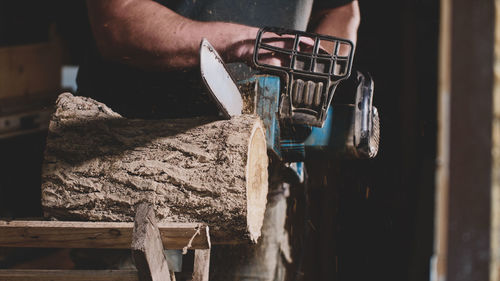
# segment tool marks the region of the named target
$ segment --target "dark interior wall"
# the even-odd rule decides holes
[[[26,135],[8,138],[0,138],[0,216],[9,218],[41,216],[40,195],[40,174],[46,132],[39,132]],[[29,44],[35,44],[50,41],[50,27],[54,22],[54,1],[15,0],[17,1],[0,1],[0,48]],[[15,107],[22,107],[24,100],[19,100]],[[11,100],[8,104],[14,104]],[[0,103],[5,102],[0,99]]]
[[[83,54],[83,44],[90,36],[88,27],[85,20],[86,14],[84,1],[51,0],[47,1],[21,0],[12,0],[10,1],[0,1],[0,47],[14,47],[27,44],[35,44],[49,41],[52,35],[59,36],[64,45],[64,64],[77,64]],[[38,217],[42,215],[40,203],[40,176],[46,132],[40,132],[8,138],[0,138],[0,217],[18,218],[23,217]],[[9,104],[16,104],[16,107],[30,106],[29,100],[24,101],[22,97],[14,101],[9,101]],[[0,104],[5,101],[0,100]]]
[[[390,1],[378,6],[372,1],[363,2],[366,6],[362,8],[365,21],[360,30],[358,65],[372,71],[375,78],[377,95],[375,101],[381,114],[382,134],[381,153],[368,169],[372,179],[369,181],[373,187],[374,201],[368,205],[366,213],[373,214],[370,220],[374,229],[367,227],[363,230],[370,238],[372,247],[367,262],[372,265],[374,280],[428,280],[430,259],[432,253],[434,202],[434,178],[436,146],[437,57],[439,18],[439,1],[429,0],[408,0],[404,1]],[[369,236],[373,229],[377,236]],[[369,48],[362,48],[363,41]]]
[[[42,214],[40,202],[40,185],[41,167],[46,134],[45,132],[25,135],[5,139],[0,139],[0,217],[14,218],[25,217],[40,217]]]
[[[305,274],[303,280],[338,280],[342,281],[361,280],[429,280],[429,267],[433,244],[434,204],[434,177],[436,150],[437,55],[439,22],[439,0],[392,0],[388,1],[360,1],[362,20],[358,35],[358,44],[353,68],[371,72],[375,82],[374,104],[378,108],[381,121],[381,141],[379,153],[376,159],[368,161],[352,161],[332,160],[324,162],[313,160],[308,164],[310,178],[309,187],[309,210],[310,216],[305,263],[301,270]],[[345,88],[340,87],[334,99],[344,102],[349,98]]]
[[[5,46],[36,43],[48,41],[49,35],[49,24],[53,21],[54,11],[53,1],[41,1],[20,0],[16,1],[0,1],[0,47]]]

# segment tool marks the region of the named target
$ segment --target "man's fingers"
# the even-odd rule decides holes
[[[286,67],[290,66],[290,61],[291,59],[289,55],[277,53],[275,52],[267,52],[265,53],[260,53],[258,56],[258,61],[262,64],[264,64],[274,66],[282,66]]]
[[[268,35],[262,39],[262,43],[272,46],[279,50],[268,50],[261,48],[258,55],[258,61],[263,64],[274,66],[290,67],[291,59],[290,51],[294,49],[295,39],[295,35],[286,35],[280,36],[276,34],[272,34],[273,36]],[[299,54],[297,61],[300,61],[301,58],[306,60],[307,54],[311,54],[316,53],[325,55],[334,53],[334,45],[329,42],[323,42],[319,39],[319,45],[317,50],[315,53],[315,39],[305,36],[298,36],[299,42],[296,50],[301,53],[305,53],[305,57]],[[338,54],[342,55],[342,50],[339,50]],[[284,50],[281,53],[279,49]]]
[[[262,43],[278,48],[285,49],[293,49],[294,40],[295,40],[293,36],[292,37],[288,36],[282,36],[280,37],[276,37],[264,38],[262,39]]]
[[[270,33],[265,33],[262,39],[262,43],[278,48],[286,50],[293,50],[296,37],[295,35],[287,34],[280,35],[276,33],[268,32]],[[312,37],[298,35],[299,43],[297,47],[297,51],[305,53],[314,53],[315,39],[311,38]],[[335,50],[335,43],[328,40],[323,40],[319,39],[319,45],[317,53],[322,54],[333,54]],[[342,56],[348,56],[351,49],[351,46],[345,43],[340,43],[336,54]]]
[[[262,39],[262,43],[278,48],[289,50],[293,50],[295,41],[295,36],[291,35],[287,35],[279,36],[276,35],[276,37],[268,37]],[[311,38],[302,36],[299,36],[299,42],[298,46],[297,51],[302,52],[309,53],[313,53],[315,41]],[[318,52],[321,54],[326,54],[330,53],[324,47],[320,45]]]

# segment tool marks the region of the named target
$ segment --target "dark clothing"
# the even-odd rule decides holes
[[[91,97],[106,104],[116,111],[125,116],[133,118],[164,118],[185,117],[217,114],[217,109],[202,90],[198,68],[186,71],[164,72],[148,72],[114,62],[105,61],[99,54],[95,42],[90,43],[86,55],[80,66],[77,79],[78,89],[78,94]],[[313,7],[313,0],[255,0],[249,1],[239,0],[190,0],[164,1],[158,0],[157,2],[191,19],[203,21],[217,21],[234,22],[258,27],[267,26],[281,27],[290,29],[305,30]],[[343,5],[354,0],[316,0],[313,8],[326,9]]]
[[[312,8],[326,9],[333,8],[352,2],[352,0],[250,0],[193,0],[182,0],[178,5],[169,5],[173,10],[182,15],[189,18],[202,21],[216,21],[233,22],[257,27],[268,26],[280,27],[299,30],[305,30],[307,25]],[[160,1],[159,3],[172,1]]]

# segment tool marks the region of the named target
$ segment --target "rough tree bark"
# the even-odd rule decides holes
[[[50,123],[42,174],[42,203],[46,216],[64,220],[69,219],[97,221],[133,221],[136,205],[140,202],[153,203],[157,218],[161,221],[182,222],[202,222],[208,224],[214,240],[222,242],[251,240],[255,242],[260,235],[266,201],[268,176],[267,169],[268,162],[263,125],[256,115],[244,115],[227,120],[217,120],[206,118],[198,118],[167,120],[135,120],[123,118],[103,104],[89,98],[79,97],[64,92],[57,100],[55,112]]]

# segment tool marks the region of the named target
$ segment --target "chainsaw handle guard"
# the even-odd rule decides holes
[[[279,109],[279,116],[281,120],[294,124],[322,127],[324,122],[337,85],[342,80],[346,79],[350,76],[354,51],[354,45],[351,41],[335,37],[306,32],[270,27],[265,27],[260,29],[257,35],[253,57],[253,63],[256,68],[279,75],[284,78],[284,91],[281,95]],[[293,38],[293,48],[279,47],[265,42],[264,35],[271,33],[278,37],[289,36],[283,38],[289,40]],[[259,57],[264,49],[271,56],[290,58],[283,65],[278,66],[264,63]],[[314,44],[310,52],[299,50],[299,46],[301,37],[312,39]],[[331,54],[322,52],[320,48],[321,41],[332,43],[334,47]],[[342,47],[347,48],[348,56],[343,56],[338,53]]]
[[[289,73],[302,74],[306,77],[317,78],[327,78],[335,82],[346,79],[350,76],[351,72],[352,61],[354,53],[354,44],[349,40],[330,36],[307,32],[271,27],[264,27],[259,30],[255,44],[253,56],[253,64],[257,67],[263,69],[274,70]],[[263,34],[273,33],[279,36],[289,35],[294,36],[293,48],[282,48],[274,46],[263,41]],[[260,50],[266,50],[277,54],[290,56],[290,60],[288,65],[279,66],[266,64],[259,59]],[[310,38],[314,40],[313,52],[305,52],[299,50],[300,37]],[[333,43],[334,47],[332,54],[320,52],[320,46],[322,41]],[[342,45],[349,48],[348,55],[344,56],[338,55]],[[305,66],[298,63],[301,58],[311,60]],[[336,71],[340,62],[344,66],[341,71]],[[318,67],[322,62],[326,67]]]

